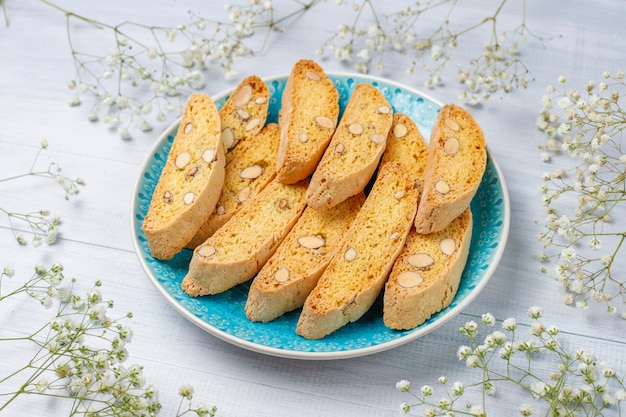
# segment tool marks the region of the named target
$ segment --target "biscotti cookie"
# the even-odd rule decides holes
[[[237,146],[242,146],[259,132],[265,124],[268,112],[270,91],[267,86],[258,76],[253,75],[246,78],[237,86],[220,111],[222,140],[225,146],[226,158],[227,163],[232,159],[231,150]]]
[[[279,113],[279,123],[281,127],[281,139],[277,167],[277,178],[284,183],[294,183],[306,178],[314,171],[326,148],[336,127],[339,114],[338,93],[334,84],[326,75],[323,69],[315,62],[311,60],[300,60],[293,67],[282,94],[281,109]]]
[[[429,147],[429,157],[425,177],[424,188],[415,220],[416,230],[420,233],[432,233],[443,229],[469,206],[481,182],[486,166],[487,155],[485,138],[482,130],[472,116],[464,109],[455,105],[444,105],[441,110],[431,136]]]
[[[225,167],[225,179],[221,194],[214,211],[204,223],[188,244],[187,248],[194,249],[212,235],[249,201],[261,191],[268,183],[274,179],[276,173],[275,168],[280,132],[278,125],[274,123],[269,123],[254,137],[249,140],[246,146],[238,146],[228,154],[233,156],[231,160]]]
[[[188,101],[166,162],[153,194],[149,208],[142,225],[152,255],[157,259],[166,260],[171,258],[187,244],[215,208],[224,180],[225,157],[223,144],[220,137],[220,117],[215,105],[210,97],[202,94],[193,94]]]
[[[333,207],[351,196],[363,191],[370,180],[379,163],[385,148],[388,134],[393,118],[392,109],[382,93],[375,86],[365,83],[356,86],[350,98],[331,141],[311,179],[311,183],[307,192],[307,204],[318,209],[322,207]]]
[[[274,180],[201,245],[195,249],[189,266],[189,270],[182,282],[182,290],[192,297],[220,293],[248,280],[257,273],[273,253],[299,218],[305,207],[304,197],[307,185],[306,180],[293,185],[286,185]]]
[[[257,275],[251,284],[245,309],[247,318],[254,321],[268,322],[285,313],[301,307],[330,261],[341,241],[364,202],[365,195],[361,193],[330,209],[316,210],[308,206],[296,224],[272,256]]]
[[[434,314],[450,305],[457,292],[462,274],[468,257],[472,232],[472,215],[469,207],[441,231],[425,235],[416,233],[414,229],[410,232],[402,252],[395,263],[385,288],[383,304],[383,320],[385,325],[393,329],[402,330],[412,329],[423,323]]]
[[[296,329],[296,333],[308,339],[319,339],[360,318],[372,305],[383,287],[392,266],[402,248],[413,221],[416,209],[418,194],[413,187],[413,180],[405,167],[399,162],[390,162],[380,167],[376,180],[361,210],[353,222],[341,246],[320,278],[316,286],[306,299]]]
[[[411,118],[404,114],[396,113],[393,118],[392,126],[389,132],[386,147],[381,160],[381,165],[391,161],[397,161],[403,163],[409,170],[415,182],[415,187],[419,194],[421,194],[423,187],[424,174],[428,157],[428,146],[421,133],[416,125]]]

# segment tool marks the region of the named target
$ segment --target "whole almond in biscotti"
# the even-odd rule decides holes
[[[194,94],[189,98],[165,165],[153,194],[149,208],[142,225],[152,256],[162,260],[170,259],[186,245],[215,208],[224,180],[225,155],[220,136],[220,116],[211,97],[201,94]]]
[[[363,191],[370,180],[378,165],[386,146],[387,138],[392,122],[393,116],[392,108],[383,95],[377,88],[370,84],[362,83],[355,87],[347,104],[338,126],[329,145],[312,177],[307,196],[307,204],[318,209],[324,207],[333,207],[351,196]]]
[[[425,176],[423,193],[421,197],[415,221],[415,228],[420,233],[432,233],[443,229],[466,209],[477,191],[486,168],[487,152],[483,131],[471,115],[464,109],[455,105],[444,105],[441,110],[432,132],[429,147],[429,156]]]
[[[225,147],[226,157],[226,164],[234,157],[231,152],[234,148],[243,146],[252,138],[258,134],[265,124],[268,112],[270,93],[268,88],[264,82],[257,76],[253,75],[246,78],[239,83],[220,111],[221,127],[221,136]]]
[[[308,206],[294,227],[254,279],[250,287],[245,308],[246,315],[251,321],[269,322],[285,313],[301,307],[338,248],[341,241],[364,202],[365,196],[361,192],[333,208],[316,210]]]
[[[281,138],[277,166],[277,179],[284,183],[295,183],[308,177],[314,171],[326,148],[331,138],[336,126],[339,114],[338,93],[332,81],[326,75],[323,69],[315,62],[311,60],[300,60],[293,66],[282,95],[281,109],[279,115],[279,124],[281,128]]]
[[[246,146],[238,146],[229,153],[232,157],[230,161],[226,166],[224,184],[216,208],[187,245],[187,248],[193,249],[202,243],[212,235],[249,201],[274,179],[276,174],[275,167],[280,137],[280,129],[276,123],[269,123],[255,136],[249,139]]]
[[[423,323],[434,314],[449,306],[457,292],[465,265],[468,257],[472,233],[472,215],[469,207],[441,231],[428,234],[419,234],[413,228],[407,238],[404,248],[394,264],[385,288],[383,303],[383,320],[386,326],[398,330],[412,329]]]
[[[193,297],[221,293],[252,278],[268,260],[299,218],[306,205],[304,197],[308,182],[304,180],[296,184],[288,185],[274,180],[202,244],[195,249],[187,273],[182,282],[183,291]]]
[[[418,194],[413,186],[414,180],[403,164],[393,161],[381,166],[375,182],[366,200],[347,233],[345,239],[305,302],[296,329],[296,333],[308,339],[320,339],[349,323],[358,320],[371,307],[384,285],[394,261],[401,251],[412,224],[416,210]]]

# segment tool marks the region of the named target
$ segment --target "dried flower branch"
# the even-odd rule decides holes
[[[554,416],[602,416],[606,412],[617,412],[617,416],[626,409],[626,375],[619,375],[610,363],[601,362],[590,352],[584,349],[569,351],[559,339],[559,327],[552,325],[546,326],[540,321],[543,311],[538,307],[531,307],[527,313],[532,320],[528,339],[519,338],[517,320],[512,317],[501,322],[502,331],[495,330],[483,337],[479,334],[482,327],[488,331],[497,323],[493,314],[484,314],[480,323],[469,321],[458,331],[470,341],[470,345],[461,345],[457,352],[458,359],[464,361],[467,367],[479,369],[481,374],[477,381],[471,383],[455,382],[450,386],[446,377],[440,377],[438,381],[442,393],[431,385],[423,385],[418,393],[413,391],[408,380],[399,381],[395,386],[399,391],[409,393],[414,399],[415,403],[402,405],[402,410],[407,413],[416,408],[423,409],[423,415],[429,417],[459,415],[486,417],[490,401],[495,401],[496,391],[506,388],[520,389],[529,394],[529,401],[518,405],[517,412],[524,417],[535,413],[535,408],[543,409],[538,414]]]
[[[626,122],[623,99],[626,88],[623,71],[619,71],[615,74],[604,73],[601,82],[588,81],[582,91],[566,88],[566,77],[559,77],[559,88],[551,86],[543,100],[543,108],[538,120],[538,127],[549,139],[541,148],[543,161],[563,162],[563,166],[544,174],[541,192],[547,215],[544,225],[546,230],[538,236],[547,250],[540,257],[551,264],[556,276],[568,292],[565,302],[586,309],[590,301],[606,304],[608,313],[617,313],[620,299],[622,309],[626,300],[626,280],[614,269],[615,261],[620,259],[626,232],[623,221],[619,220],[623,216],[626,199],[626,156],[621,146]],[[626,309],[620,315],[626,320]]]
[[[25,294],[38,301],[47,308],[56,308],[55,318],[43,325],[35,324],[33,334],[0,339],[0,343],[18,344],[22,350],[32,349],[34,356],[29,361],[4,375],[0,375],[0,413],[25,394],[50,397],[60,401],[66,400],[70,416],[120,416],[124,415],[141,416],[156,416],[161,410],[157,388],[146,383],[141,365],[124,365],[129,356],[126,345],[132,341],[133,331],[122,320],[133,317],[131,312],[120,318],[111,318],[110,313],[115,303],[111,300],[105,300],[100,293],[101,282],[97,281],[84,297],[75,291],[76,280],[72,279],[69,286],[63,287],[64,277],[62,264],[54,264],[49,268],[37,266],[32,277],[16,289],[3,295],[3,279],[12,278],[16,271],[6,266],[0,274],[0,303],[10,297]],[[179,394],[182,399],[176,416],[193,413],[198,416],[215,416],[216,407],[209,408],[203,405],[192,407],[193,388],[184,388]]]
[[[6,215],[10,228],[19,244],[23,245],[27,244],[27,240],[24,235],[18,232],[19,228],[18,223],[26,223],[33,235],[32,242],[35,246],[39,246],[44,241],[50,244],[54,244],[57,240],[60,221],[59,217],[50,217],[50,212],[44,209],[26,213],[13,212],[4,207],[0,207],[0,213]],[[49,164],[46,170],[40,170],[36,168],[38,160],[43,150],[47,149],[48,145],[47,141],[43,141],[28,172],[4,178],[0,178],[0,184],[28,177],[35,177],[53,181],[58,184],[63,188],[66,201],[72,195],[78,193],[78,187],[85,184],[82,178],[72,179],[62,174],[62,169],[57,163],[53,162]]]
[[[356,15],[352,24],[342,24],[317,53],[324,54],[330,53],[340,60],[353,61],[360,72],[367,73],[373,68],[384,70],[386,56],[391,53],[399,53],[412,59],[406,70],[410,74],[420,69],[427,77],[424,85],[431,87],[443,84],[445,68],[451,64],[458,65],[457,80],[464,85],[464,91],[459,95],[462,101],[472,105],[488,100],[491,95],[499,92],[505,94],[528,86],[530,72],[519,57],[519,46],[530,37],[539,38],[531,33],[526,23],[525,2],[522,0],[522,12],[518,26],[501,31],[497,24],[499,15],[508,1],[501,0],[487,16],[475,23],[459,24],[454,13],[458,0],[432,0],[403,7],[398,11],[387,16],[380,16],[372,0],[355,1],[352,6]],[[476,51],[477,55],[466,64],[455,62],[454,57],[459,45],[468,35],[484,28],[489,36],[482,50]],[[439,20],[440,24],[433,28],[427,23],[431,16]],[[367,19],[366,9],[373,18]],[[339,5],[348,1],[338,0]],[[468,19],[464,17],[460,21],[464,22]]]
[[[69,84],[73,92],[69,105],[78,106],[87,98],[92,102],[88,116],[91,121],[101,120],[125,139],[129,139],[134,125],[144,131],[150,131],[155,121],[162,122],[181,114],[187,95],[203,88],[206,71],[218,67],[228,79],[236,75],[235,61],[257,55],[264,49],[271,34],[281,32],[279,25],[292,19],[325,2],[321,0],[294,1],[295,9],[280,16],[272,0],[248,0],[238,7],[227,3],[228,19],[215,21],[190,10],[188,22],[168,27],[126,21],[114,25],[74,13],[49,0],[39,1],[62,12],[66,18],[66,30],[76,72]],[[373,69],[384,70],[386,58],[394,53],[409,57],[408,74],[418,70],[427,75],[426,86],[432,87],[443,84],[446,66],[457,65],[456,79],[464,86],[459,99],[469,104],[481,103],[496,93],[506,94],[528,86],[530,74],[519,55],[520,45],[530,37],[542,40],[529,31],[525,14],[526,0],[521,0],[522,12],[517,26],[503,29],[497,24],[500,14],[510,1],[502,0],[480,20],[469,22],[454,14],[459,0],[431,0],[401,7],[396,12],[382,16],[372,0],[355,0],[352,4],[355,16],[352,22],[343,24],[318,48],[317,53],[352,63],[359,72],[368,73]],[[101,29],[112,45],[109,54],[99,54],[80,46],[74,35],[74,24],[77,20]],[[484,46],[467,64],[456,61],[457,48],[471,33],[475,38],[486,35]],[[343,7],[348,1],[336,0],[337,7]],[[434,27],[423,22],[440,21]]]

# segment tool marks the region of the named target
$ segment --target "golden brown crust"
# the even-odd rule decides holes
[[[393,118],[392,108],[383,95],[377,88],[369,84],[364,83],[356,86],[352,94],[333,137],[317,168],[313,174],[307,196],[307,204],[318,209],[324,207],[333,207],[351,196],[363,191],[370,180],[378,165],[385,148],[388,134]]]
[[[276,123],[269,123],[257,135],[249,139],[245,145],[236,147],[229,152],[231,159],[225,168],[225,176],[223,188],[215,209],[186,246],[193,250],[212,235],[249,201],[253,198],[271,181],[275,178],[275,166],[280,134],[280,129]]]
[[[415,187],[420,195],[423,189],[424,175],[428,158],[428,145],[413,120],[404,114],[396,113],[393,118],[392,126],[389,132],[386,147],[381,160],[381,165],[390,161],[397,161],[403,163],[411,173],[415,182]]]
[[[365,200],[365,194],[361,193],[330,209],[316,210],[308,206],[298,221],[274,254],[263,267],[252,283],[245,308],[247,317],[253,321],[268,322],[287,312],[301,307],[338,248],[346,233]]]
[[[201,245],[195,249],[188,271],[182,282],[182,289],[192,297],[220,293],[248,280],[257,273],[273,253],[300,216],[305,207],[304,197],[307,185],[306,180],[293,185],[286,185],[274,180]]]
[[[472,233],[472,214],[468,207],[462,214],[441,231],[425,235],[417,233],[413,228],[409,234],[405,246],[395,262],[385,289],[383,305],[383,320],[386,326],[399,330],[413,329],[423,323],[434,314],[450,305],[457,292],[469,252]]]
[[[414,218],[418,195],[413,186],[413,179],[403,165],[397,162],[389,162],[381,167],[377,178],[369,195],[346,235],[346,239],[319,280],[317,285],[307,298],[297,325],[296,333],[308,339],[319,339],[358,319],[370,308],[384,285],[392,265],[402,248]]]
[[[444,105],[432,133],[429,148],[429,158],[425,176],[424,188],[415,220],[416,230],[420,233],[432,233],[443,229],[468,207],[480,184],[486,167],[487,152],[484,135],[479,125],[467,111],[455,105]]]
[[[284,183],[295,183],[306,178],[314,171],[326,148],[336,127],[339,113],[338,93],[333,83],[326,75],[323,69],[315,62],[311,60],[300,60],[293,67],[282,95],[282,105],[279,114],[279,124],[281,128],[281,137],[277,167],[277,179]]]
[[[150,205],[142,226],[152,254],[155,258],[164,260],[172,257],[184,247],[215,208],[224,179],[225,158],[223,145],[220,138],[220,121],[219,114],[211,98],[201,94],[194,94],[189,99],[165,165],[153,194]]]

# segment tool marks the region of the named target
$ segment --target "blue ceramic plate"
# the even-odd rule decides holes
[[[247,320],[244,310],[249,284],[242,284],[222,294],[196,298],[189,297],[180,288],[193,252],[185,249],[169,261],[159,261],[151,256],[141,225],[178,127],[177,122],[162,134],[144,165],[133,196],[131,221],[134,244],[139,259],[149,278],[170,304],[186,318],[211,334],[240,347],[270,355],[301,359],[334,359],[360,356],[387,350],[416,339],[435,329],[455,316],[471,303],[487,284],[501,258],[508,235],[510,220],[510,206],[508,194],[502,173],[496,161],[489,154],[485,174],[479,189],[471,204],[474,222],[471,248],[458,292],[451,305],[433,316],[421,326],[409,331],[394,331],[383,325],[380,299],[359,321],[350,324],[321,340],[311,341],[296,335],[295,330],[300,310],[290,313],[270,323],[254,323]],[[328,74],[338,89],[341,108],[344,108],[355,85],[359,83],[370,83],[381,90],[396,112],[405,113],[415,121],[424,137],[428,138],[442,104],[417,91],[387,80],[362,75],[340,74]],[[281,96],[288,76],[265,79],[271,93],[268,122],[277,122]],[[213,97],[218,108],[222,107],[232,91],[228,91]]]

